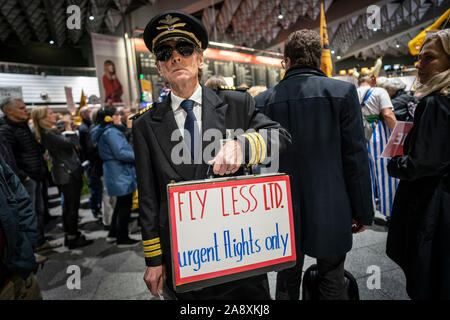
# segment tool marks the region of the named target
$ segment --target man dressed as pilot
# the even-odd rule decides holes
[[[136,117],[133,126],[133,134],[138,182],[140,217],[145,258],[147,268],[144,278],[148,288],[154,296],[163,295],[168,298],[187,299],[270,299],[268,283],[266,274],[226,283],[184,293],[175,293],[172,284],[170,244],[167,193],[167,184],[176,182],[203,179],[207,178],[208,166],[212,166],[211,172],[220,176],[243,175],[242,165],[254,165],[278,156],[278,151],[283,152],[290,144],[290,134],[278,124],[256,110],[254,101],[248,93],[229,90],[214,91],[199,84],[204,63],[203,51],[208,47],[208,39],[206,30],[202,23],[194,17],[183,12],[175,10],[169,10],[156,15],[147,25],[144,32],[144,40],[147,47],[156,57],[156,66],[160,74],[170,85],[171,91],[167,98]],[[213,130],[220,133],[220,137],[214,141],[203,139],[204,133]],[[211,143],[217,143],[217,152],[204,152]],[[176,151],[180,144],[185,147],[180,152]]]

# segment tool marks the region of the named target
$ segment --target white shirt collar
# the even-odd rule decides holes
[[[202,101],[202,88],[200,84],[199,84],[197,88],[194,92],[189,99],[194,101],[196,105],[200,105],[201,107]],[[171,105],[174,112],[178,109],[180,108],[180,104],[186,99],[176,96],[171,90]]]

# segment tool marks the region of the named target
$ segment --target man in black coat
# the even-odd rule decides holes
[[[352,232],[359,232],[372,223],[373,215],[368,160],[363,131],[360,106],[356,89],[353,84],[329,78],[319,69],[322,49],[319,35],[310,29],[293,32],[286,41],[283,64],[287,71],[282,81],[274,87],[255,97],[257,108],[261,108],[271,119],[278,122],[291,133],[293,144],[289,151],[280,157],[280,171],[290,174],[293,205],[297,255],[297,265],[290,269],[280,271],[277,276],[276,299],[298,299],[304,258],[304,254],[317,258],[320,281],[318,292],[319,299],[347,299],[344,276],[344,265],[346,254],[352,247]]]
[[[42,191],[42,180],[46,173],[41,149],[34,135],[28,125],[29,116],[27,111],[26,106],[22,100],[9,97],[0,102],[0,108],[5,115],[3,123],[0,127],[0,132],[4,137],[13,151],[16,164],[16,174],[29,193],[32,201],[33,207],[37,215],[40,234],[38,242],[38,247],[48,247],[52,245],[45,241],[44,234],[45,221],[44,218],[44,207]]]
[[[90,206],[92,214],[97,218],[101,216],[103,185],[101,178],[102,174],[102,161],[99,155],[97,146],[93,142],[91,138],[91,127],[92,125],[90,116],[91,114],[91,108],[86,106],[80,109],[80,115],[82,119],[82,123],[77,129],[79,133],[79,140],[81,148],[81,160],[83,167],[86,171],[88,179],[88,185],[90,192]]]
[[[144,39],[149,50],[155,54],[157,60],[156,65],[160,73],[168,82],[172,89],[168,97],[163,101],[139,116],[133,123],[133,135],[139,195],[139,211],[147,270],[144,277],[147,286],[153,295],[162,294],[163,283],[167,275],[167,286],[172,294],[170,241],[169,232],[167,193],[167,184],[176,182],[203,179],[207,177],[208,163],[214,162],[213,173],[220,175],[242,174],[241,164],[250,162],[255,164],[262,160],[262,154],[271,153],[271,140],[279,132],[279,151],[284,151],[290,142],[290,136],[281,126],[256,110],[253,99],[246,93],[231,91],[216,92],[199,84],[199,73],[203,66],[203,50],[208,46],[207,33],[202,23],[195,18],[180,11],[171,10],[159,14],[150,21],[144,32]],[[176,295],[177,299],[270,299],[267,276],[261,275]],[[205,154],[205,158],[201,157],[205,149],[211,142],[200,139],[204,133],[213,129],[221,135],[213,141],[216,145],[216,150],[220,149],[220,139],[230,138],[214,156]],[[183,141],[188,147],[183,152],[182,161],[172,154],[179,144],[179,139],[173,142],[172,135],[181,133]],[[256,130],[256,132],[241,135],[227,136],[228,129]],[[259,133],[265,128],[268,132],[266,137]]]

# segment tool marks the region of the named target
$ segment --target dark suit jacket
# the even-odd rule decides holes
[[[202,159],[202,164],[185,164],[175,165],[171,159],[172,148],[180,142],[171,141],[172,132],[178,129],[171,106],[171,97],[169,97],[146,112],[133,122],[133,135],[136,167],[138,182],[140,219],[144,248],[161,244],[162,252],[155,250],[151,257],[145,257],[147,266],[155,266],[164,263],[171,264],[168,215],[167,187],[169,183],[191,180],[205,179],[208,168],[207,162],[212,159]],[[246,130],[250,128],[257,130],[265,128],[271,130],[278,129],[280,134],[280,152],[284,151],[290,143],[290,135],[278,124],[256,110],[254,104],[254,100],[247,93],[225,90],[216,92],[208,88],[202,86],[202,132],[212,128],[218,128],[225,138],[226,129],[241,129]],[[203,149],[211,142],[205,141],[203,145]],[[238,136],[245,144],[247,140]],[[242,174],[242,169],[235,174]],[[266,143],[269,150],[270,144]]]
[[[292,134],[292,145],[286,154],[281,155],[280,164],[280,171],[290,174],[297,248],[311,257],[324,258],[348,252],[352,245],[352,218],[365,225],[371,225],[373,217],[373,212],[367,150],[364,138],[360,106],[356,89],[353,84],[328,78],[318,69],[297,67],[289,69],[279,84],[255,97],[256,106],[261,109],[273,120],[278,122]]]

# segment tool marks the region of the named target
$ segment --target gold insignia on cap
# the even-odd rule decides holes
[[[164,24],[171,25],[180,20],[180,18],[176,17],[172,17],[169,13],[165,18],[159,21],[159,23]]]
[[[177,27],[183,27],[187,24],[185,23],[176,23],[178,24],[170,25],[165,25],[158,27],[157,26],[157,30],[168,29],[168,30],[172,30]]]

